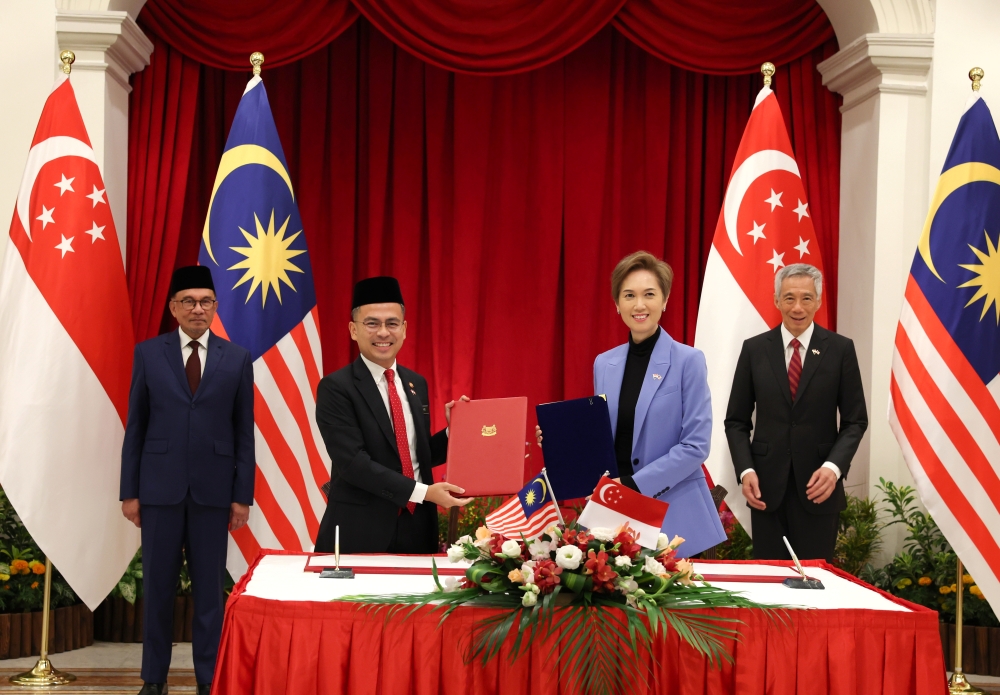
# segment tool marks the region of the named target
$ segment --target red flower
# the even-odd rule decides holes
[[[624,555],[634,560],[643,547],[635,543],[634,532],[626,525],[612,541],[612,545],[619,544],[618,555]]]
[[[499,534],[493,533],[490,538],[488,549],[491,558],[498,556],[503,554],[501,547],[505,540],[505,538]]]
[[[534,582],[539,588],[540,594],[544,594],[551,593],[557,584],[561,581],[559,576],[563,570],[552,559],[544,559],[537,561],[534,570]]]
[[[606,552],[590,550],[588,553],[588,558],[585,563],[585,569],[584,573],[592,576],[593,580],[593,588],[595,592],[611,593],[615,590],[614,581],[618,576],[614,569],[607,564],[608,556]]]
[[[676,573],[678,568],[676,557],[676,550],[672,549],[655,558],[665,569],[669,573]]]

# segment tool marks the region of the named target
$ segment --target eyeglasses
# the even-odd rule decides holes
[[[361,323],[368,331],[373,333],[376,332],[384,325],[389,332],[394,332],[400,329],[402,325],[402,321],[393,318],[382,321],[374,319],[367,319]]]
[[[208,311],[212,309],[216,305],[217,300],[209,298],[204,298],[199,301],[189,297],[179,300],[171,300],[179,304],[187,311],[192,311],[197,304],[200,305],[203,310]]]

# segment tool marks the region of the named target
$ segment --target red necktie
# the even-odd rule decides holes
[[[185,370],[187,378],[192,395],[195,394],[200,383],[201,377],[201,364],[199,352],[199,343],[196,341],[192,341],[188,344],[192,351],[185,365]]]
[[[793,351],[788,368],[788,375],[789,383],[792,399],[795,400],[802,370],[802,363],[799,351],[801,344],[798,339],[794,338],[790,343]]]
[[[412,480],[414,475],[406,429],[406,425],[401,402],[394,384],[394,372],[391,368],[384,371],[386,378],[389,403],[396,440],[402,467],[403,475]],[[415,503],[408,501],[406,507],[412,515],[415,511]]]

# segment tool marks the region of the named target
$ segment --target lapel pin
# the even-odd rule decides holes
[[[652,376],[654,380],[661,380],[662,378],[663,377],[659,374],[655,374],[655,372]]]
[[[408,386],[412,389],[414,388],[414,384],[412,382],[408,382]]]
[[[811,350],[812,354],[816,355],[820,355],[820,351],[819,350],[814,348],[814,349]]]
[[[410,391],[411,394],[415,396],[417,395],[414,389],[411,388]]]

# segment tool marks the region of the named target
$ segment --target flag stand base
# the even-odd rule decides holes
[[[15,685],[33,687],[52,687],[66,684],[76,680],[76,676],[72,674],[61,672],[53,667],[48,658],[48,647],[52,569],[51,561],[46,556],[45,567],[45,576],[40,656],[34,668],[30,671],[9,677],[9,682]]]
[[[964,673],[960,671],[955,671],[951,677],[948,685],[949,693],[954,694],[964,693],[973,695],[978,694],[982,695],[984,691],[969,683],[966,678]]]
[[[38,687],[47,687],[67,684],[76,680],[76,676],[70,673],[64,673],[53,667],[47,658],[40,658],[32,670],[10,677],[9,681],[14,685]]]

